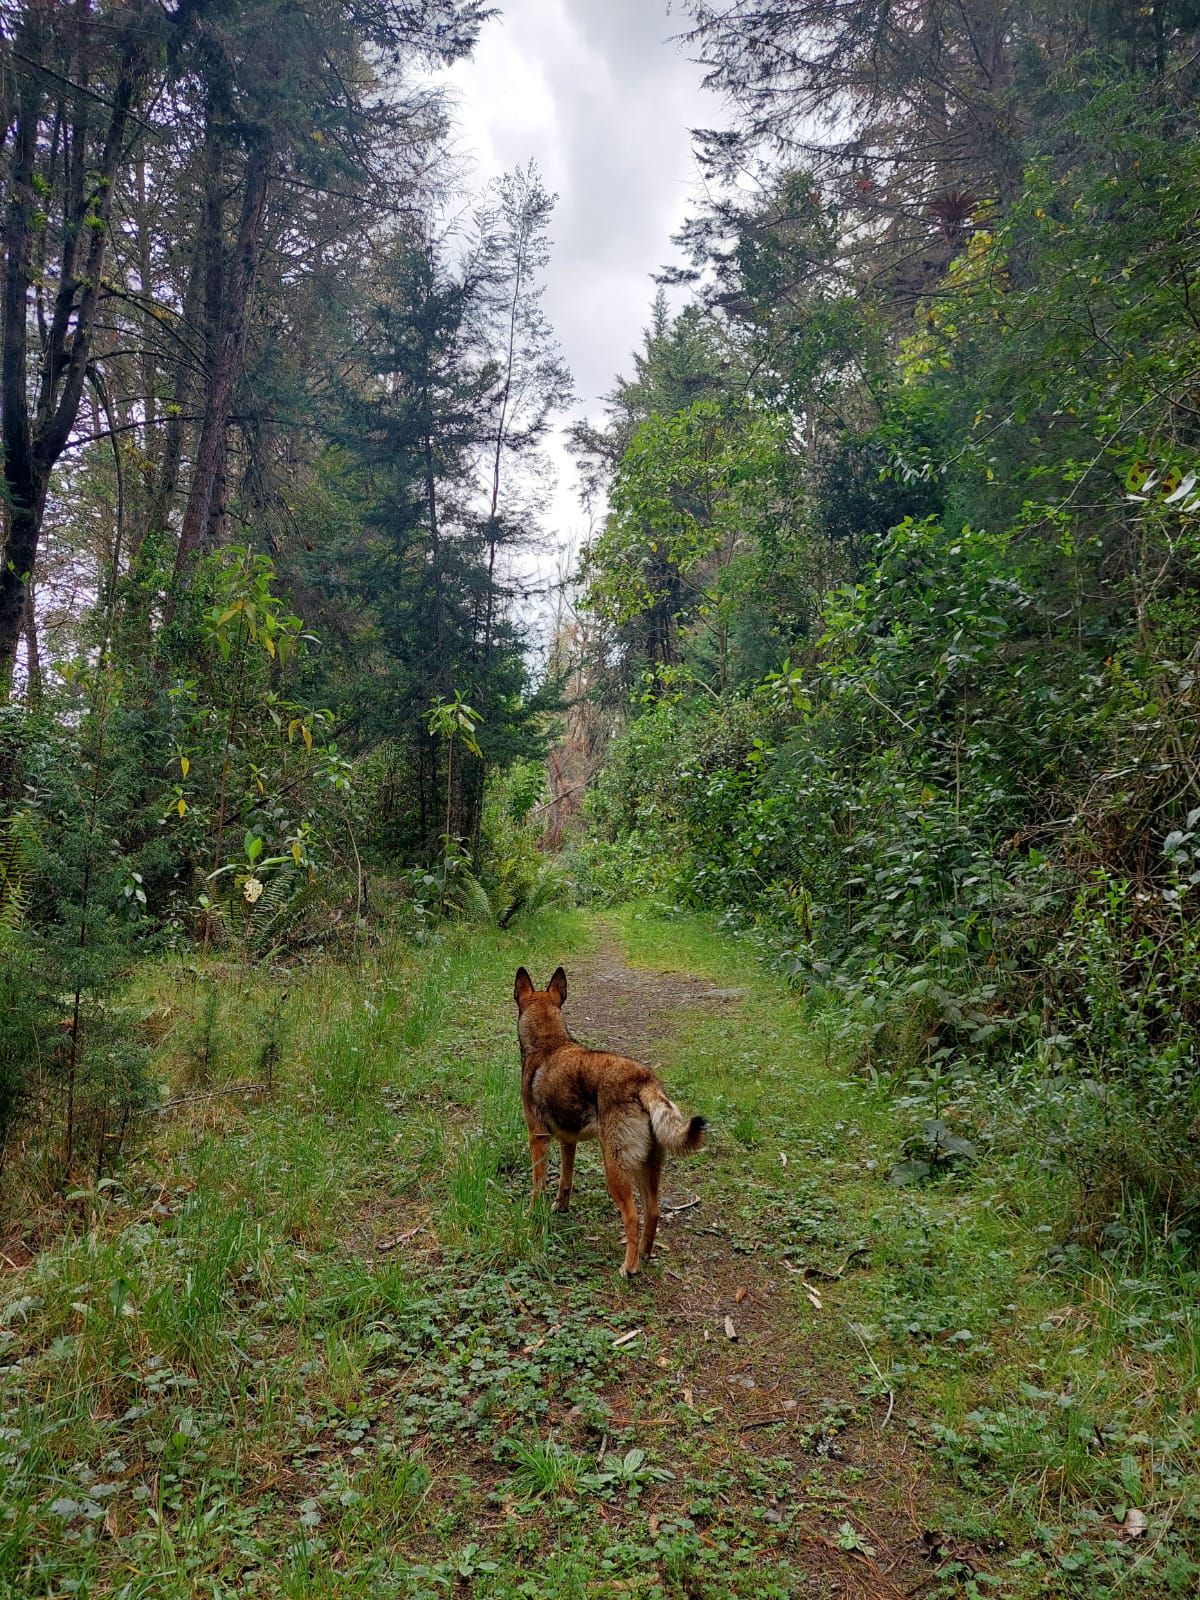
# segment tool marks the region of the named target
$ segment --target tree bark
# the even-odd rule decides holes
[[[223,476],[232,399],[244,354],[247,304],[259,258],[272,152],[271,142],[264,130],[251,151],[247,164],[236,248],[224,289],[220,332],[210,375],[207,401],[196,452],[196,458],[175,561],[174,578],[177,586],[196,551],[202,547],[209,529],[214,497]]]
[[[73,131],[72,176],[68,179],[60,280],[41,364],[36,412],[30,416],[27,325],[32,249],[38,205],[35,189],[38,131],[45,100],[32,72],[24,74],[19,92],[4,240],[3,352],[0,356],[0,400],[3,410],[4,479],[10,506],[8,534],[0,577],[0,701],[8,698],[25,611],[27,586],[33,577],[50,476],[70,437],[78,412],[93,341],[117,169],[123,155],[132,105],[147,68],[136,17],[112,90],[108,125],[95,180],[90,189],[74,180],[74,171],[82,171],[84,128],[78,118]],[[43,7],[30,7],[20,38],[24,54],[37,61],[45,48]],[[87,237],[83,274],[76,273],[79,242]]]
[[[502,463],[514,373],[517,320],[523,286],[525,262],[524,240],[519,243],[514,265],[513,286],[509,309],[505,368],[493,455],[490,508],[487,527],[489,556],[484,637],[484,661],[490,664],[495,606],[494,573],[499,535],[499,509]]]
[[[42,675],[37,626],[35,593],[33,585],[29,583],[26,587],[24,620],[23,627],[26,650],[27,691],[30,704],[36,707],[40,704],[42,697]]]
[[[423,470],[429,528],[431,560],[434,588],[435,653],[438,661],[437,684],[443,688],[448,682],[445,673],[447,658],[445,643],[442,555],[440,544],[437,480],[433,435],[432,405],[427,389],[424,398]]]
[[[4,479],[9,501],[7,534],[0,580],[0,696],[7,697],[11,682],[15,650],[24,615],[26,578],[36,546],[45,499],[45,485],[40,483],[27,390],[27,318],[34,230],[37,133],[45,96],[31,74],[21,79],[17,100],[5,225],[5,265],[3,315],[3,349],[0,355],[0,382],[3,404]],[[42,50],[41,19],[34,12],[27,20],[22,39],[25,50],[36,58]]]
[[[196,377],[199,361],[194,365],[184,358],[178,359],[170,404],[167,408],[161,449],[143,526],[135,531],[130,550],[130,560],[136,563],[145,541],[150,540],[152,558],[163,548],[160,538],[165,532],[178,481],[184,434],[183,412]],[[185,335],[198,325],[202,286],[201,265],[198,252],[193,254],[183,306],[182,326]]]

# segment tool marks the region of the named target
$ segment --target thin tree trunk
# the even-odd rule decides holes
[[[184,431],[183,414],[191,385],[195,380],[195,370],[186,359],[180,358],[177,364],[171,402],[167,408],[162,447],[143,525],[134,534],[130,549],[130,561],[136,560],[145,540],[149,539],[153,548],[158,549],[160,535],[165,532],[178,483]],[[184,302],[182,322],[185,334],[196,327],[199,319],[203,277],[200,257],[197,251],[193,256]]]
[[[493,463],[490,511],[488,522],[489,561],[484,638],[484,660],[490,661],[494,615],[494,572],[499,532],[498,517],[503,449],[506,432],[514,369],[517,318],[523,281],[525,256],[522,248],[518,252],[515,265],[513,291],[510,307],[505,378],[497,424]]]
[[[436,475],[431,421],[427,421],[423,444],[425,487],[429,525],[431,557],[434,585],[435,650],[438,664],[436,683],[445,688],[444,670],[446,663],[442,561],[441,557]],[[430,401],[426,392],[425,401],[428,420],[432,415]]]
[[[26,587],[26,600],[23,626],[26,650],[27,693],[30,704],[36,707],[41,703],[43,681],[38,637],[34,586],[31,582]]]
[[[144,155],[140,155],[135,166],[137,212],[137,262],[140,293],[148,301],[153,296],[150,231],[147,214],[146,167]],[[147,450],[152,452],[156,439],[157,408],[156,403],[157,371],[156,354],[148,339],[141,357],[142,400],[145,423],[145,438]]]
[[[34,186],[38,123],[45,100],[31,73],[21,79],[9,176],[5,228],[5,266],[3,320],[3,348],[0,359],[5,484],[9,500],[7,536],[0,578],[0,698],[8,697],[16,645],[24,616],[26,585],[38,539],[45,497],[45,484],[40,481],[27,393],[27,316],[36,201]],[[29,20],[23,42],[31,55],[40,54],[40,31],[36,15]]]
[[[176,583],[181,578],[194,553],[202,547],[209,528],[214,495],[223,472],[232,400],[244,353],[247,303],[259,257],[272,151],[269,139],[264,134],[251,152],[247,165],[236,249],[225,289],[221,328],[197,450],[191,486],[180,535],[174,571]]]

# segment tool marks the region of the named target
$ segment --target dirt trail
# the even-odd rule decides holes
[[[655,1043],[676,1032],[678,1015],[684,1007],[712,1011],[738,1004],[747,992],[739,988],[719,988],[707,979],[689,973],[631,968],[616,944],[608,940],[587,956],[571,964],[568,1019],[572,1033],[582,1042],[631,1054],[654,1065]]]
[[[781,1541],[805,1572],[805,1596],[894,1597],[912,1594],[929,1583],[951,1552],[943,1548],[923,1507],[918,1464],[909,1457],[907,1428],[886,1395],[866,1401],[857,1389],[864,1360],[839,1306],[840,1282],[801,1276],[772,1254],[770,1238],[755,1238],[752,1225],[736,1217],[738,1149],[716,1128],[707,1159],[670,1161],[665,1178],[661,1255],[639,1288],[660,1349],[652,1375],[636,1360],[613,1398],[615,1423],[645,1431],[645,1445],[669,1452],[680,1397],[702,1420],[702,1446],[713,1463],[788,1462],[791,1471],[745,1508],[747,1515],[779,1526]],[[745,993],[688,973],[630,968],[615,943],[607,942],[571,968],[568,1014],[571,1031],[583,1042],[633,1054],[660,1069],[663,1042],[699,1010],[726,1017],[743,1005]],[[647,1407],[647,1379],[657,1379],[660,1405]],[[594,1189],[598,1175],[584,1169],[583,1186]],[[670,1379],[674,1395],[663,1395],[663,1377]]]

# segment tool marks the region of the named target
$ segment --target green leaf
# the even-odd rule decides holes
[[[928,1161],[912,1158],[896,1163],[889,1173],[889,1183],[897,1187],[912,1185],[931,1176],[932,1168]]]

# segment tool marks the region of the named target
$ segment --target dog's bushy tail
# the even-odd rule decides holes
[[[682,1153],[693,1151],[702,1143],[706,1120],[700,1116],[685,1117],[678,1107],[663,1094],[654,1098],[647,1108],[654,1136],[659,1145],[671,1152]]]

